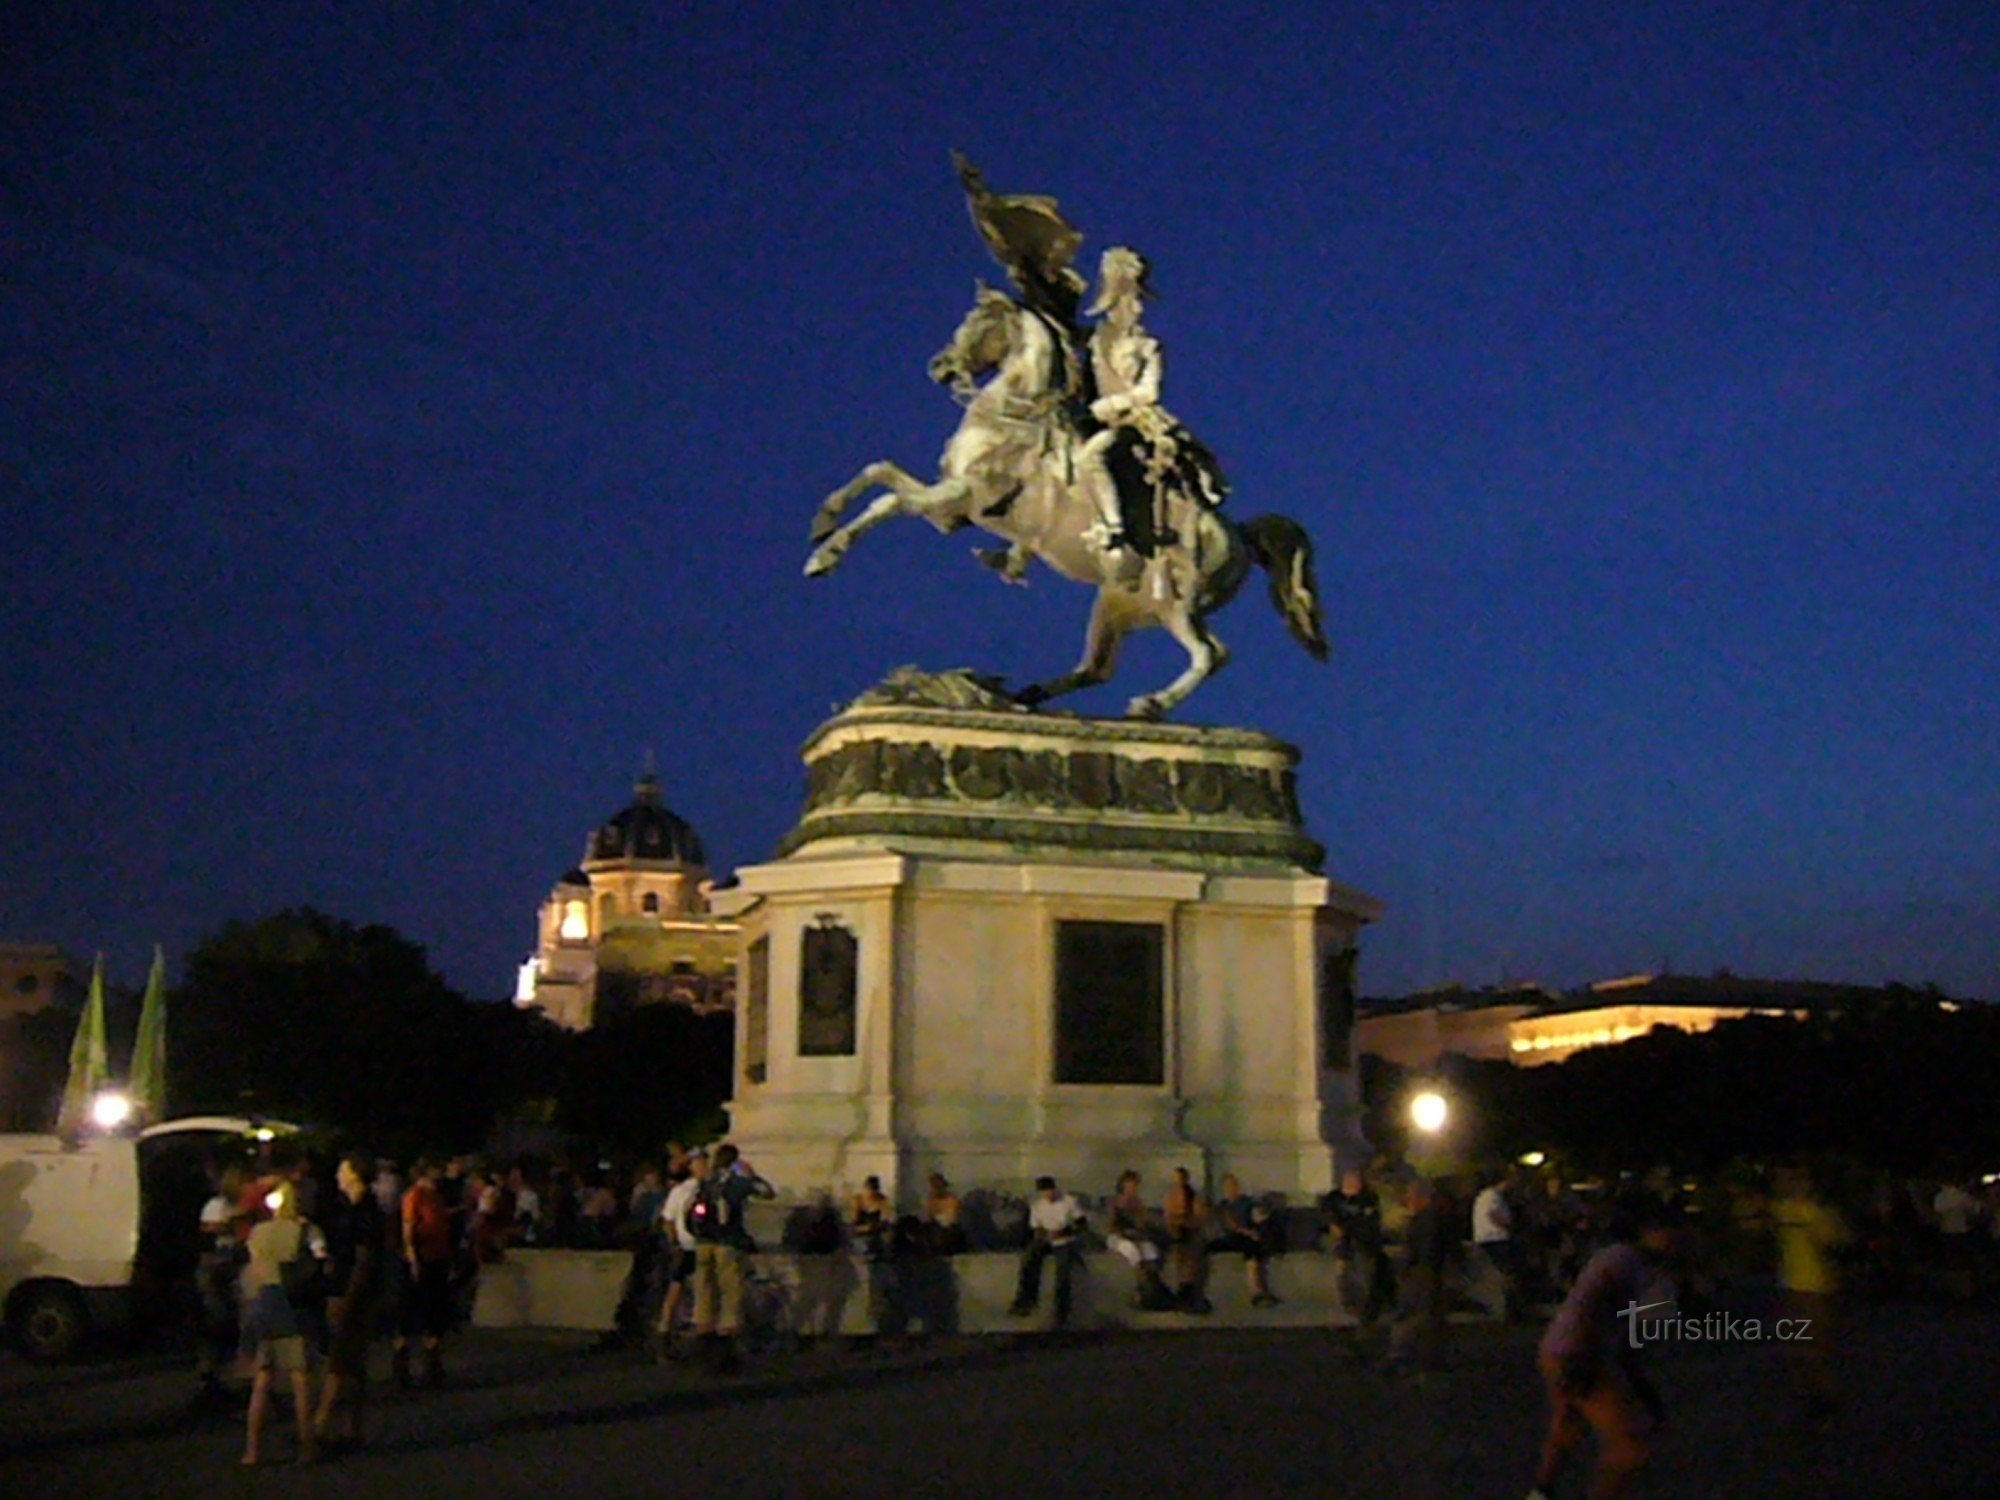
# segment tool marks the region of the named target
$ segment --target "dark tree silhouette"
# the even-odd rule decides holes
[[[1471,1154],[1504,1158],[1532,1148],[1554,1151],[1573,1167],[1601,1172],[1661,1163],[1708,1171],[1734,1159],[1799,1153],[1834,1156],[1896,1170],[1989,1170],[2000,1161],[2000,1115],[1991,1106],[2000,1095],[2000,1007],[1971,1001],[1947,1010],[1936,993],[1911,990],[1874,1003],[1835,1007],[1809,1017],[1749,1016],[1695,1036],[1663,1027],[1619,1046],[1586,1049],[1557,1064],[1530,1068],[1452,1058],[1435,1070],[1457,1097],[1461,1137]],[[1364,1057],[1363,1081],[1372,1140],[1399,1141],[1405,1127],[1396,1112],[1407,1086],[1401,1070]]]
[[[259,920],[231,922],[187,955],[182,983],[171,998],[171,1081],[178,1113],[206,1109],[290,1117],[397,1149],[477,1143],[493,1117],[549,1070],[535,1056],[560,1044],[507,1007],[475,1005],[450,988],[429,966],[423,948],[385,925],[358,926],[304,907]]]
[[[558,1123],[570,1132],[623,1154],[653,1154],[668,1138],[704,1139],[722,1129],[721,1106],[728,1096],[733,1053],[733,1017],[727,1013],[701,1015],[677,1004],[652,1004],[639,1007],[571,1039],[559,1099]]]

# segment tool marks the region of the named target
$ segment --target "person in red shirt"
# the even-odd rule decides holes
[[[420,1339],[424,1354],[424,1379],[428,1385],[443,1384],[441,1344],[451,1319],[451,1276],[454,1250],[451,1213],[439,1186],[441,1168],[435,1159],[424,1158],[413,1168],[413,1183],[402,1199],[401,1214],[404,1252],[408,1267],[391,1367],[398,1384],[411,1384],[410,1339]]]

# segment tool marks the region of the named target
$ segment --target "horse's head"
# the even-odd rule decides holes
[[[929,361],[929,376],[935,381],[962,390],[970,387],[1003,362],[1013,347],[1016,323],[1023,310],[1010,296],[976,282],[975,302],[946,345]]]

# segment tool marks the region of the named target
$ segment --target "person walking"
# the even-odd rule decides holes
[[[384,1265],[389,1247],[389,1227],[372,1190],[372,1168],[367,1158],[356,1155],[342,1161],[337,1171],[338,1206],[328,1237],[328,1349],[315,1427],[319,1443],[358,1447],[364,1442],[368,1350],[381,1297]]]
[[[1365,1357],[1385,1313],[1393,1306],[1396,1294],[1393,1272],[1386,1251],[1380,1196],[1357,1168],[1344,1172],[1340,1187],[1323,1201],[1335,1239],[1334,1252],[1338,1261],[1338,1284],[1342,1311],[1356,1323],[1356,1357]]]
[[[1455,1242],[1444,1206],[1433,1183],[1421,1176],[1411,1179],[1405,1190],[1405,1203],[1410,1215],[1404,1231],[1404,1260],[1399,1280],[1397,1310],[1390,1332],[1387,1368],[1391,1374],[1429,1375],[1437,1370],[1441,1361],[1445,1319],[1445,1272]]]
[[[688,1222],[688,1213],[709,1171],[708,1153],[701,1149],[682,1153],[677,1166],[682,1176],[670,1189],[660,1211],[660,1230],[666,1258],[664,1296],[656,1330],[656,1354],[661,1361],[677,1358],[677,1322],[688,1299],[699,1247]]]
[[[1523,1269],[1521,1247],[1516,1237],[1515,1172],[1511,1167],[1483,1187],[1475,1197],[1472,1212],[1472,1237],[1475,1249],[1499,1281],[1501,1293],[1501,1313],[1508,1324],[1521,1322]]]
[[[1791,1324],[1785,1344],[1794,1362],[1804,1398],[1804,1421],[1824,1427],[1836,1413],[1837,1304],[1840,1282],[1836,1256],[1850,1241],[1842,1216],[1818,1195],[1809,1170],[1790,1164],[1779,1171],[1770,1215],[1778,1252],[1778,1280]]]
[[[1639,1364],[1640,1320],[1645,1311],[1671,1306],[1670,1287],[1663,1287],[1664,1265],[1677,1237],[1675,1223],[1662,1204],[1643,1204],[1631,1222],[1615,1226],[1616,1242],[1597,1252],[1578,1275],[1540,1342],[1537,1360],[1548,1392],[1550,1418],[1530,1500],[1550,1500],[1567,1460],[1588,1431],[1597,1433],[1599,1451],[1589,1491],[1592,1500],[1608,1500],[1623,1492],[1650,1455],[1651,1435],[1664,1420],[1664,1406]]]
[[[648,1327],[656,1326],[663,1285],[662,1274],[668,1249],[661,1217],[668,1189],[661,1172],[653,1163],[643,1163],[628,1198],[625,1222],[617,1233],[630,1245],[631,1257],[614,1316],[614,1325],[601,1342],[607,1348],[641,1341]]]
[[[420,1159],[412,1170],[413,1183],[403,1196],[400,1212],[401,1236],[407,1274],[392,1358],[392,1370],[399,1385],[411,1385],[410,1341],[420,1340],[424,1358],[423,1380],[432,1387],[443,1385],[442,1341],[452,1318],[453,1266],[456,1249],[451,1211],[441,1188],[442,1168],[434,1158]]]

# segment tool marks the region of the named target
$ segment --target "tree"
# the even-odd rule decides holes
[[[66,1077],[69,1049],[79,1020],[75,1006],[56,1004],[0,1020],[0,1132],[43,1132],[52,1130]]]
[[[720,1106],[728,1097],[733,1055],[733,1017],[727,1013],[703,1015],[677,1004],[646,1004],[571,1039],[559,1100],[558,1122],[566,1129],[619,1152],[640,1155],[655,1153],[668,1138],[702,1138],[721,1128]]]
[[[264,1113],[333,1129],[376,1147],[404,1150],[475,1143],[534,1066],[509,1053],[511,1012],[467,1001],[430,968],[423,947],[384,925],[357,925],[303,907],[254,921],[233,921],[189,953],[173,1005],[177,1031],[172,1082],[178,1109]]]

